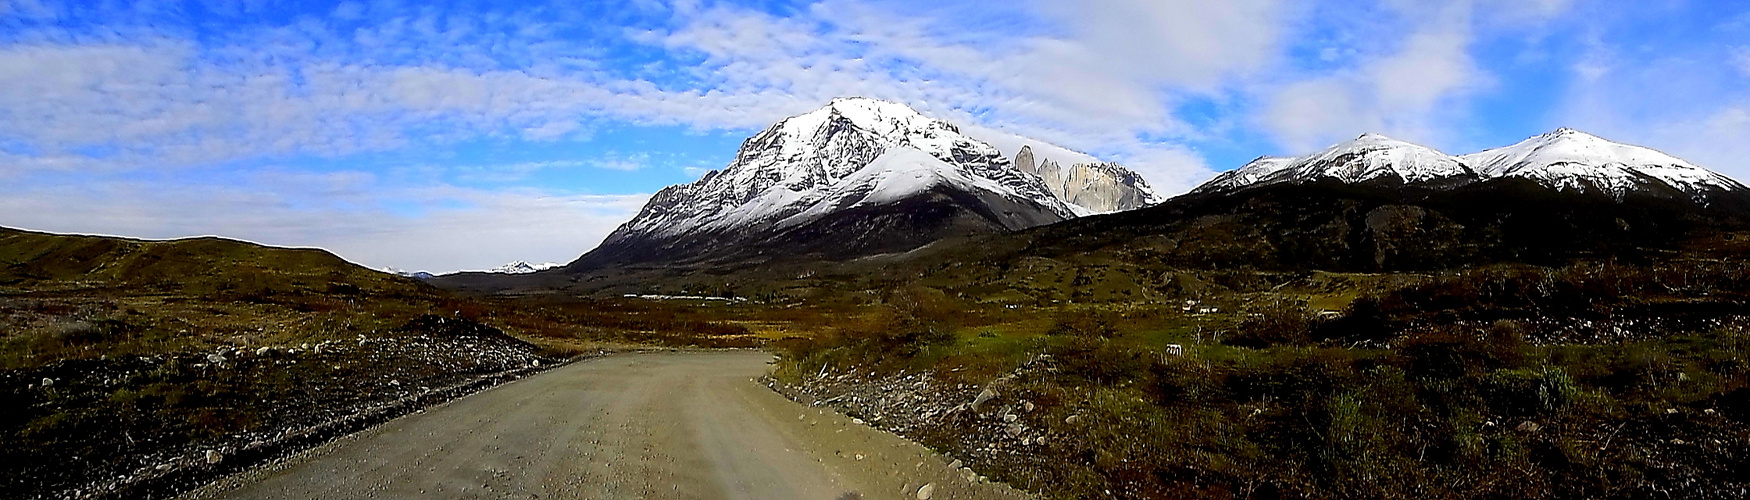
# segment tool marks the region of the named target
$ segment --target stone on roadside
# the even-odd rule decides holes
[[[984,404],[1000,394],[993,388],[986,386],[975,398],[970,407],[975,411],[981,411]]]
[[[932,483],[928,483],[919,488],[915,496],[916,496],[917,500],[930,500],[935,492],[935,485]]]
[[[206,450],[205,455],[205,460],[207,464],[216,464],[222,461],[222,455],[216,450]]]

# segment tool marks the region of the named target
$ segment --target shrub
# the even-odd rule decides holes
[[[1413,377],[1428,379],[1446,379],[1478,376],[1488,371],[1517,365],[1523,361],[1525,345],[1523,339],[1511,335],[1511,330],[1502,330],[1497,333],[1476,334],[1454,326],[1409,335],[1398,344],[1397,349],[1404,363],[1404,369]]]
[[[1494,413],[1517,417],[1530,417],[1554,414],[1568,407],[1578,395],[1578,390],[1572,377],[1562,368],[1546,366],[1538,369],[1524,368],[1498,370],[1485,377],[1479,385],[1480,392],[1486,402]]]
[[[1240,323],[1235,331],[1223,337],[1221,341],[1225,344],[1245,347],[1262,348],[1274,345],[1308,345],[1313,340],[1312,333],[1318,323],[1316,319],[1302,302],[1274,301],[1257,310]]]
[[[1047,331],[1047,335],[1104,339],[1113,338],[1116,334],[1116,330],[1110,320],[1102,315],[1086,311],[1060,314],[1054,319],[1054,323]]]

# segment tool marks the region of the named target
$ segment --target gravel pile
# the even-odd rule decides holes
[[[4,452],[3,489],[20,498],[126,498],[180,491],[220,475],[278,457],[419,409],[565,363],[564,359],[541,356],[536,347],[485,325],[461,319],[422,316],[391,332],[351,339],[281,345],[233,346],[167,355],[66,361],[35,369],[0,372],[0,399],[29,410],[20,418],[5,424],[15,430]]]

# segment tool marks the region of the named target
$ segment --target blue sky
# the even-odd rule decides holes
[[[325,247],[366,266],[440,271],[487,268],[512,260],[568,262],[636,212],[650,193],[727,164],[742,139],[780,118],[816,108],[834,96],[861,95],[901,101],[1004,144],[1048,143],[1131,165],[1164,193],[1177,193],[1261,154],[1299,154],[1366,132],[1377,132],[1458,154],[1506,144],[1562,126],[1656,148],[1745,180],[1750,174],[1750,3],[1715,1],[1450,0],[1312,1],[1267,0],[903,1],[344,2],[0,0],[0,226],[158,238],[214,234],[279,245]]]

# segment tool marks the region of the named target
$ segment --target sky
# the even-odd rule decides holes
[[[513,260],[569,262],[635,215],[650,194],[728,164],[742,140],[780,119],[820,107],[837,95],[895,100],[1008,144],[1050,144],[1128,165],[1168,196],[1262,155],[1303,154],[1369,131],[1459,154],[1508,144],[1564,126],[1664,151],[1744,181],[1750,175],[1750,2],[1690,0],[1018,0],[1006,2],[941,0],[468,2],[204,0],[79,1],[0,0],[0,227],[151,238],[216,235],[275,245],[325,248],[364,266],[440,272],[490,268]]]

